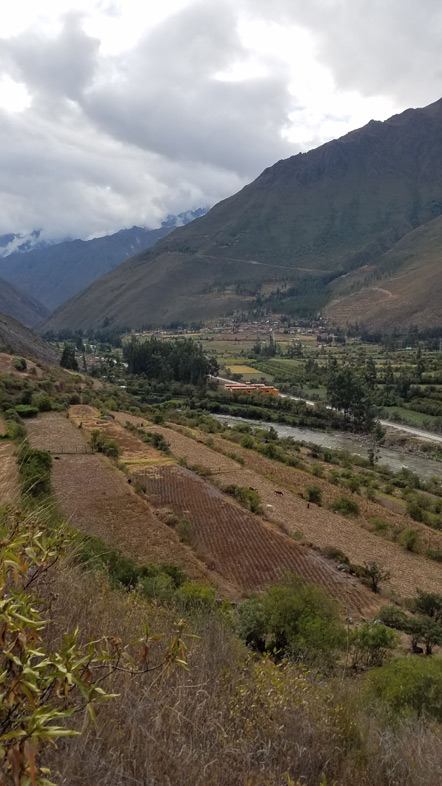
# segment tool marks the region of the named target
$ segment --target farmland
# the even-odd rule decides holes
[[[374,605],[369,593],[358,585],[355,580],[343,577],[323,558],[275,530],[265,522],[226,499],[224,495],[187,470],[179,467],[166,467],[142,471],[136,475],[145,486],[148,497],[157,506],[168,506],[179,516],[185,515],[190,521],[197,551],[207,555],[211,569],[224,575],[244,591],[256,590],[282,579],[286,573],[293,572],[307,580],[319,583],[346,608],[353,612],[366,613]]]
[[[119,549],[140,562],[174,562],[184,567],[191,577],[201,579],[207,577],[207,572],[187,547],[180,543],[174,533],[157,518],[147,503],[138,496],[127,482],[126,478],[102,455],[80,453],[80,442],[85,447],[85,440],[81,433],[69,420],[57,413],[50,414],[29,423],[29,437],[32,447],[61,452],[52,470],[52,482],[58,505],[62,513],[73,526],[83,532],[100,538],[111,547]],[[63,455],[62,450],[69,450],[69,454]]]

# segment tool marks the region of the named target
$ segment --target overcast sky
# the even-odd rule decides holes
[[[41,227],[48,238],[97,236],[135,225],[157,226],[166,215],[214,203],[238,190],[275,161],[311,148],[374,119],[383,119],[410,106],[423,106],[442,97],[442,4],[437,0],[177,0],[14,0],[0,4],[0,232],[26,232]]]

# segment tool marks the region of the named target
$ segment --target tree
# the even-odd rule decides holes
[[[376,367],[373,358],[370,356],[367,360],[365,366],[365,381],[367,386],[370,390],[374,390],[376,385],[377,377]]]
[[[60,366],[67,369],[77,371],[79,370],[77,359],[76,361],[75,349],[74,345],[67,342],[64,346],[62,354],[60,361]]]
[[[373,561],[363,562],[363,577],[366,582],[374,593],[377,593],[381,583],[390,581],[390,573],[377,563]]]
[[[351,633],[350,642],[352,664],[354,668],[362,666],[372,667],[377,666],[381,666],[388,655],[397,644],[399,638],[397,633],[384,625],[373,623],[365,623]]]

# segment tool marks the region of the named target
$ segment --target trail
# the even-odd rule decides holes
[[[216,256],[204,254],[196,254],[195,256],[199,258],[205,259],[231,261],[243,263],[258,266],[266,266],[271,268],[287,270],[291,271],[295,270],[310,273],[328,273],[328,270],[303,268],[303,267],[284,266],[261,262],[254,260],[247,260],[239,258],[235,258]]]

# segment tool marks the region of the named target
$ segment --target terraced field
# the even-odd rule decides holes
[[[255,590],[282,579],[287,572],[292,572],[309,581],[319,583],[351,613],[365,614],[377,606],[374,597],[353,579],[342,576],[329,562],[311,550],[301,546],[260,519],[229,500],[222,493],[206,484],[203,480],[187,470],[179,467],[168,466],[137,473],[137,477],[145,484],[148,497],[156,507],[169,507],[176,514],[190,520],[197,550],[203,552],[209,560],[209,566],[245,591]]]
[[[115,440],[118,444],[120,451],[120,461],[130,466],[135,465],[143,465],[169,463],[170,459],[166,457],[159,451],[143,442],[124,427],[127,417],[121,421],[116,421],[112,417],[102,418],[99,411],[95,408],[88,405],[75,405],[70,407],[69,413],[71,421],[78,427],[82,424],[79,430],[84,432],[86,439],[90,438],[91,431],[96,429],[100,431],[106,440]]]
[[[189,548],[180,543],[174,532],[159,520],[148,504],[136,494],[124,475],[105,457],[95,454],[75,453],[72,449],[85,442],[82,431],[60,413],[49,413],[41,418],[29,421],[28,428],[29,437],[32,447],[61,452],[54,462],[52,473],[52,485],[62,514],[77,529],[85,533],[99,537],[111,547],[119,549],[141,562],[169,562],[181,565],[192,578],[209,581],[208,573]],[[72,450],[65,455],[61,451],[61,447]]]

